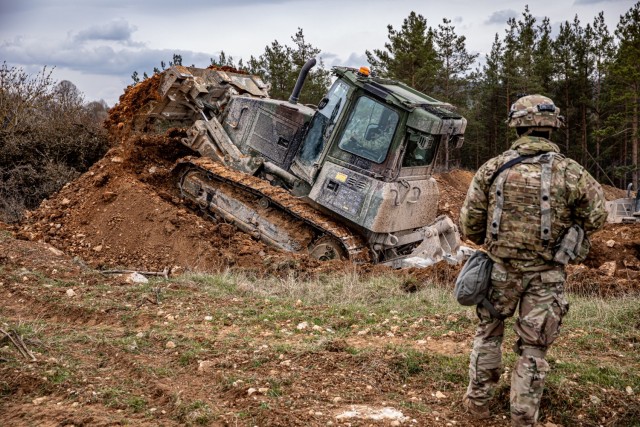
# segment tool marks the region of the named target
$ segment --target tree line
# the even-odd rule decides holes
[[[8,66],[5,61],[0,67],[0,222],[15,222],[21,219],[25,210],[37,208],[40,202],[78,176],[103,156],[109,147],[106,131],[102,124],[107,115],[108,108],[104,100],[85,103],[82,95],[74,84],[66,80],[57,83],[51,78],[51,69],[46,68],[34,75],[29,75],[21,69]]]
[[[433,28],[422,15],[411,12],[399,28],[387,25],[388,39],[384,46],[365,52],[372,71],[380,76],[399,80],[431,96],[454,105],[468,120],[465,144],[459,153],[448,153],[441,161],[446,169],[451,164],[475,170],[488,159],[507,149],[516,136],[505,124],[512,103],[524,94],[540,93],[553,99],[565,118],[565,127],[555,132],[552,138],[560,147],[563,153],[579,161],[601,182],[621,187],[632,181],[638,189],[638,126],[640,89],[640,1],[622,15],[614,30],[608,29],[602,11],[591,22],[583,23],[576,14],[574,20],[561,23],[558,30],[553,32],[549,17],[535,18],[527,5],[519,17],[507,19],[505,33],[495,35],[490,52],[482,58],[466,49],[466,36],[458,34],[450,19],[445,18]],[[271,85],[271,97],[286,100],[293,89],[299,69],[308,59],[319,56],[321,51],[306,41],[302,29],[298,29],[291,46],[275,41],[266,46],[263,54],[237,63],[223,51],[217,60],[211,59],[212,65],[233,67],[260,76]],[[301,102],[315,104],[322,98],[330,83],[330,74],[321,62],[311,73],[302,94]],[[174,63],[181,63],[181,56],[174,56]]]

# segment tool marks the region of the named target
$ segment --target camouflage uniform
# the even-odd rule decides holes
[[[602,189],[589,173],[576,162],[561,155],[557,146],[545,138],[524,136],[514,142],[510,150],[484,164],[475,175],[462,208],[460,220],[462,231],[470,240],[478,244],[487,243],[487,251],[494,262],[488,299],[503,316],[512,317],[519,303],[519,314],[514,328],[519,337],[514,349],[520,356],[512,373],[510,402],[513,425],[526,426],[536,423],[545,378],[550,367],[544,358],[547,349],[558,336],[562,319],[569,309],[564,293],[565,274],[563,266],[553,263],[554,245],[571,224],[579,224],[587,234],[601,227],[606,219]],[[501,351],[504,329],[504,321],[492,318],[487,309],[479,306],[477,312],[480,322],[474,339],[469,371],[470,380],[466,396],[471,403],[483,409],[489,401],[502,372]],[[550,188],[546,190],[550,197],[541,195],[542,175],[540,162],[519,163],[504,171],[490,186],[489,182],[495,171],[508,161],[521,155],[530,155],[548,153],[551,166]],[[495,223],[495,212],[499,207],[502,213],[499,225]],[[501,208],[496,195],[502,190],[503,194]],[[542,213],[545,209],[548,213],[546,226]],[[546,229],[548,240],[542,240]]]

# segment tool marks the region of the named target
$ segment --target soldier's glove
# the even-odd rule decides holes
[[[579,225],[572,225],[565,233],[557,248],[554,258],[554,262],[564,265],[568,264],[570,262],[579,262],[586,258],[586,254],[583,246],[585,238],[584,230]],[[588,247],[585,251],[588,252]]]

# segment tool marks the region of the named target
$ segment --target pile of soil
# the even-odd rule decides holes
[[[15,230],[18,238],[46,242],[96,268],[122,268],[150,271],[219,271],[235,267],[252,270],[258,275],[275,274],[295,274],[300,276],[355,269],[365,276],[389,271],[386,267],[367,265],[354,266],[347,262],[321,263],[305,255],[277,251],[224,223],[217,224],[183,204],[171,176],[171,170],[176,160],[192,153],[178,141],[187,135],[185,129],[156,130],[145,115],[157,99],[158,75],[129,88],[111,111],[107,124],[113,145],[112,149],[86,173],[44,202]],[[609,224],[592,237],[593,249],[585,264],[570,268],[568,286],[581,292],[615,294],[640,290],[640,225]],[[461,169],[435,175],[440,189],[439,213],[448,215],[458,222],[460,209],[474,173]],[[442,263],[431,268],[402,271],[407,276],[408,290],[418,283],[436,279],[451,285],[461,267]],[[608,198],[624,197],[624,191],[604,186]]]

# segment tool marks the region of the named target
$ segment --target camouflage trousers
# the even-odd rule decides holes
[[[510,405],[513,426],[533,426],[536,422],[546,374],[550,368],[544,358],[546,350],[558,336],[563,316],[568,312],[568,304],[564,295],[564,287],[565,275],[562,267],[551,267],[546,271],[522,272],[495,262],[491,275],[491,287],[488,298],[498,312],[508,317],[513,316],[519,304],[519,311],[515,326],[519,339],[514,348],[520,356],[512,372],[511,380]],[[470,381],[467,391],[467,396],[471,402],[481,406],[486,405],[492,397],[502,372],[502,355],[501,348],[504,331],[504,320],[493,319],[486,308],[478,306],[477,311],[480,322],[474,339],[469,368]]]

